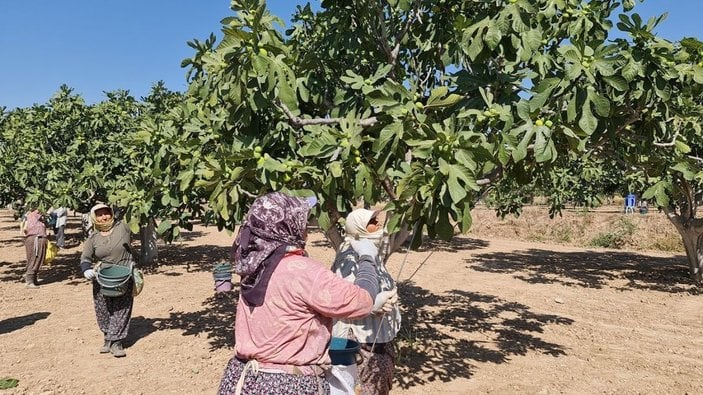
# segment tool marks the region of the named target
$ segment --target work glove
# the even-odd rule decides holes
[[[384,314],[392,311],[394,305],[397,301],[397,288],[389,291],[383,291],[377,294],[373,306],[372,313],[377,314]]]
[[[359,256],[366,255],[373,257],[377,257],[379,252],[377,247],[371,240],[367,239],[361,239],[359,240],[352,240],[350,243],[352,248],[356,251]]]
[[[93,280],[95,277],[95,273],[92,269],[88,269],[83,272],[83,276],[87,279],[89,280]]]

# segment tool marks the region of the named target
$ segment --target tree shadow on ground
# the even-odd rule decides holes
[[[24,245],[24,237],[19,234],[19,231],[18,234],[15,236],[1,240],[0,241],[0,247],[8,247],[14,245],[20,246],[23,247]]]
[[[210,345],[210,351],[224,347],[232,348],[234,344],[234,334],[233,330],[236,307],[236,302],[238,298],[238,291],[234,290],[226,293],[219,293],[205,299],[202,304],[203,309],[193,312],[170,312],[168,318],[147,318],[140,316],[131,318],[130,333],[125,346],[130,347],[142,339],[159,330],[178,330],[182,332],[182,336],[206,336]],[[239,289],[236,283],[234,289]]]
[[[4,334],[18,330],[27,326],[33,325],[37,321],[45,319],[52,313],[49,312],[38,312],[22,316],[5,319],[0,321],[0,334]]]
[[[50,265],[44,264],[40,269],[38,273],[38,278],[40,286],[46,284],[61,282],[68,280],[75,280],[68,283],[70,285],[81,283],[84,279],[81,275],[78,263],[80,258],[80,252],[68,253],[63,249]],[[0,282],[7,281],[23,281],[26,270],[26,258],[19,262],[8,262],[6,261],[0,262]]]
[[[540,314],[530,311],[529,306],[503,300],[495,296],[459,290],[453,290],[438,295],[406,281],[398,284],[399,298],[403,307],[403,322],[397,340],[396,382],[404,389],[437,381],[448,382],[460,377],[470,378],[477,362],[488,362],[498,364],[509,362],[511,356],[525,355],[529,352],[546,354],[556,357],[566,355],[564,346],[543,341],[537,334],[542,333],[547,325],[571,325],[574,320],[551,314]],[[481,339],[468,339],[470,334]]]
[[[689,275],[685,258],[677,257],[656,257],[627,252],[598,251],[586,252],[559,252],[536,249],[506,253],[500,252],[474,255],[467,260],[470,268],[477,271],[508,274],[529,283],[556,284],[593,288],[612,287],[619,290],[634,289],[652,290],[673,293],[687,292],[692,293],[700,292]],[[627,280],[626,286],[614,286],[609,283],[617,280]]]
[[[430,239],[424,240],[421,246],[418,250],[419,252],[425,251],[448,252],[457,253],[464,252],[468,250],[474,250],[488,247],[490,243],[487,241],[468,237],[456,236],[450,241],[445,241],[437,239]]]
[[[204,245],[190,246],[183,244],[170,244],[172,245],[160,246],[159,252],[158,265],[162,270],[166,267],[185,266],[187,272],[193,272],[212,271],[215,264],[224,260],[229,260],[230,251],[230,247],[225,247],[213,245]],[[156,270],[148,266],[144,268],[148,272]],[[166,275],[176,275],[178,274],[165,272]]]
[[[204,236],[204,232],[200,231],[184,231],[180,233],[179,234],[177,238],[176,237],[175,243],[182,242],[192,241],[200,238]]]

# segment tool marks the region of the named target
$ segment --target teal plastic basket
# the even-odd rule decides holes
[[[102,263],[96,275],[96,279],[99,285],[101,286],[100,291],[103,295],[111,297],[121,296],[125,294],[128,288],[128,283],[131,279],[132,275],[133,263],[128,266],[113,264],[108,264]]]
[[[356,355],[360,348],[360,344],[354,340],[337,337],[332,337],[330,342],[329,353],[332,365],[343,365],[348,366],[356,363]]]

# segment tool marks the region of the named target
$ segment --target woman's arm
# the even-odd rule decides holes
[[[80,262],[80,268],[82,273],[91,268],[94,251],[93,238],[89,237],[84,244],[84,248],[81,255]]]
[[[368,290],[360,286],[344,280],[325,268],[321,267],[311,284],[305,288],[307,292],[305,292],[303,298],[305,303],[312,309],[324,316],[332,318],[347,318],[354,319],[364,317],[370,314],[373,308],[374,300],[370,293],[375,293],[372,285],[366,283],[367,280],[362,281],[362,286],[368,286],[372,290]]]

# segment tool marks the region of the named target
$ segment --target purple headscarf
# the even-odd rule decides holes
[[[231,258],[234,264],[234,271],[242,277],[241,284],[241,295],[251,305],[258,306],[262,304],[268,282],[272,273],[285,254],[286,250],[289,246],[296,248],[304,248],[308,214],[313,203],[311,199],[292,197],[280,192],[272,192],[256,199],[251,206],[247,215],[232,246]]]

